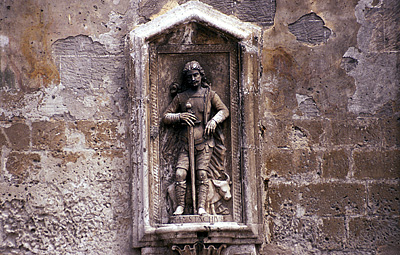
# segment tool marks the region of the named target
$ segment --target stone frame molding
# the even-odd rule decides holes
[[[264,229],[263,225],[262,184],[257,152],[257,130],[258,100],[257,93],[259,85],[260,59],[262,31],[260,27],[250,23],[243,22],[234,17],[226,15],[199,1],[191,1],[173,9],[149,22],[138,27],[131,31],[127,42],[129,47],[130,58],[128,66],[129,72],[130,113],[131,164],[133,176],[132,180],[133,248],[169,246],[173,244],[180,244],[195,243],[202,236],[206,236],[209,243],[244,244],[256,244],[262,242]],[[241,179],[237,182],[241,185],[242,199],[242,216],[239,220],[235,219],[231,222],[163,224],[157,224],[151,211],[153,201],[160,198],[159,190],[154,189],[154,178],[159,178],[158,170],[151,165],[152,139],[159,130],[153,130],[150,124],[152,112],[150,65],[151,51],[149,40],[153,37],[180,25],[190,22],[200,23],[234,37],[238,42],[238,81],[239,99],[238,103],[239,115],[238,129],[240,133],[239,150],[240,157]]]

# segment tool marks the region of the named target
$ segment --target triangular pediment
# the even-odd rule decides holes
[[[131,33],[131,38],[141,39],[141,41],[145,40],[169,30],[179,25],[191,22],[201,23],[207,26],[212,27],[220,31],[230,35],[241,41],[245,41],[249,40],[254,36],[260,36],[261,28],[256,25],[242,21],[235,17],[224,14],[214,9],[210,6],[199,1],[191,1],[173,9],[149,22],[134,29]]]

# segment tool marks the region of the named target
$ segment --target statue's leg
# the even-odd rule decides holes
[[[196,163],[197,186],[198,204],[198,214],[201,215],[206,215],[207,213],[205,209],[206,202],[208,193],[209,183],[207,172],[208,167],[211,157],[212,152],[209,147],[208,145],[205,145],[204,149],[200,151],[197,152]]]
[[[204,215],[208,213],[205,211],[205,207],[208,191],[209,184],[208,181],[207,176],[207,172],[203,170],[198,170],[197,173],[197,184],[198,204],[198,211],[199,215]]]
[[[176,180],[175,187],[176,198],[177,200],[177,205],[178,205],[174,213],[174,215],[179,215],[183,214],[185,206],[186,183],[186,170],[178,168],[176,174],[177,182]]]
[[[184,211],[185,205],[186,186],[186,182],[187,170],[189,166],[189,162],[187,152],[183,151],[184,152],[181,152],[178,158],[178,162],[176,172],[176,176],[175,189],[177,204],[178,205],[174,213],[172,214],[177,215],[182,215]]]
[[[211,207],[210,210],[211,214],[216,215],[215,206],[213,202],[210,206]]]

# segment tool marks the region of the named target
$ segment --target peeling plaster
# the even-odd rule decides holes
[[[356,89],[354,93],[348,100],[348,107],[350,111],[356,114],[374,114],[388,102],[398,100],[398,96],[400,83],[400,75],[398,69],[398,51],[393,51],[396,47],[400,47],[399,42],[392,44],[392,37],[400,36],[400,30],[394,21],[400,18],[398,13],[394,9],[399,8],[399,4],[394,1],[381,1],[377,2],[372,0],[360,0],[355,9],[355,14],[357,18],[357,22],[361,24],[357,38],[358,46],[349,48],[343,56],[342,65],[346,72],[355,79]],[[390,39],[386,40],[380,39],[381,33],[387,31],[395,35],[385,35]],[[381,29],[378,25],[383,19],[390,22]],[[346,59],[352,59],[352,65],[346,64]],[[373,16],[378,12],[377,16]]]
[[[295,22],[288,25],[289,31],[296,36],[296,39],[301,42],[313,45],[318,45],[322,43],[326,43],[332,33],[331,29],[327,28],[324,21],[315,13],[311,12],[311,13],[304,15]]]
[[[316,104],[313,98],[309,96],[306,95],[296,94],[296,97],[298,105],[299,110],[303,113],[303,116],[299,117],[300,116],[294,115],[294,118],[302,118],[300,117],[306,118],[314,118],[318,116],[320,116],[320,114]]]
[[[9,43],[9,39],[8,37],[4,35],[0,35],[0,47],[2,48],[6,47]]]
[[[175,0],[169,0],[161,9],[157,14],[153,14],[150,18],[150,20],[152,20],[164,14],[170,10],[178,6],[179,5],[177,1]]]
[[[358,62],[357,66],[349,71],[348,75],[354,77],[356,85],[355,93],[349,98],[349,110],[354,113],[359,114],[364,113],[373,114],[385,104],[398,98],[399,80],[399,74],[397,70],[397,53],[365,54],[354,48],[350,48],[343,57],[348,58],[353,58]]]

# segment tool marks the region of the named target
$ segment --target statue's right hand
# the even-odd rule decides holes
[[[197,118],[194,114],[187,112],[183,112],[185,113],[180,113],[180,117],[181,121],[185,122],[188,126],[194,126],[194,121],[198,120],[197,119]]]

